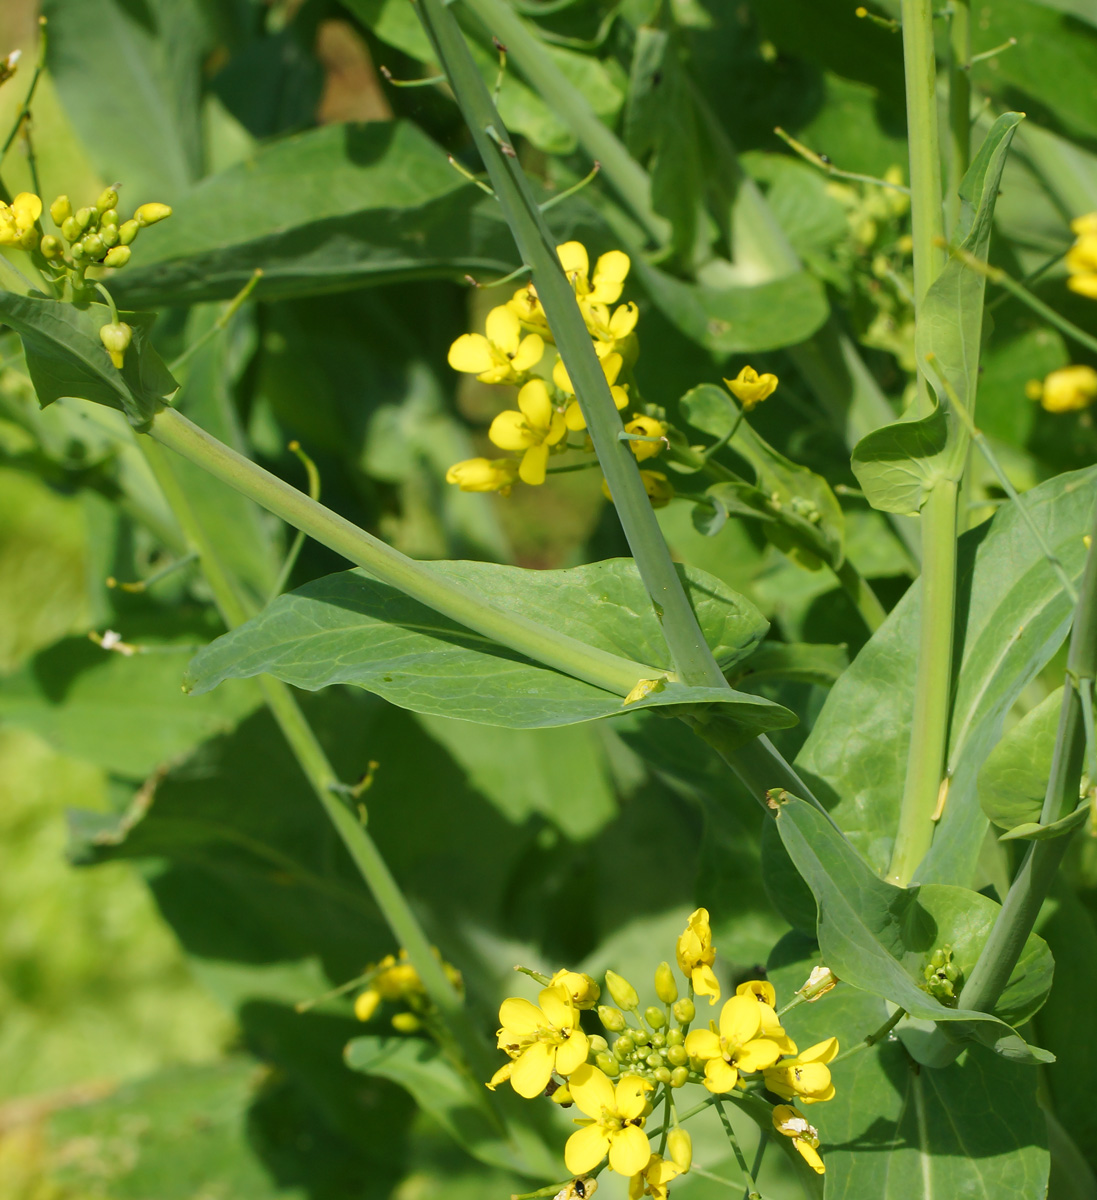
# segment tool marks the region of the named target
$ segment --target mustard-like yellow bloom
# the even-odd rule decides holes
[[[628,1193],[629,1200],[639,1200],[646,1195],[653,1197],[653,1200],[666,1200],[668,1193],[668,1184],[683,1172],[677,1164],[654,1153],[645,1169],[630,1178]]]
[[[825,1166],[817,1150],[819,1143],[818,1131],[792,1105],[776,1105],[773,1110],[772,1117],[774,1128],[783,1135],[792,1139],[794,1146],[811,1168],[819,1174],[825,1173]]]
[[[624,387],[615,383],[623,365],[623,358],[619,353],[611,352],[600,359],[603,372],[610,387],[611,394],[618,411],[628,406],[628,394]],[[578,401],[573,399],[565,410],[564,417],[567,429],[576,432],[584,431],[587,427]],[[575,390],[562,358],[558,358],[553,370],[553,380],[557,387],[568,395],[574,397]]]
[[[1071,228],[1078,238],[1068,252],[1065,260],[1069,276],[1067,282],[1068,287],[1077,293],[1092,299],[1097,299],[1097,213],[1090,213],[1071,221]]]
[[[576,240],[557,246],[557,253],[562,267],[574,290],[581,307],[586,308],[593,304],[610,305],[619,299],[631,265],[629,257],[620,250],[609,251],[598,258],[592,275],[589,269],[589,257],[585,247]]]
[[[354,1006],[354,1012],[357,1019],[363,1022],[369,1022],[380,1007],[382,999],[380,993],[372,987],[366,989],[357,996]]]
[[[608,1155],[610,1168],[622,1175],[633,1176],[645,1170],[651,1158],[651,1147],[643,1126],[648,1106],[646,1096],[653,1084],[634,1075],[623,1075],[615,1086],[599,1068],[584,1064],[570,1077],[569,1086],[574,1102],[588,1116],[575,1122],[582,1127],[568,1139],[565,1148],[565,1162],[569,1171],[578,1176],[589,1172]]]
[[[538,994],[539,1006],[519,997],[504,1000],[499,1012],[498,1046],[514,1060],[506,1074],[514,1090],[523,1097],[531,1098],[544,1092],[554,1073],[568,1077],[585,1063],[589,1050],[589,1040],[579,1025],[579,1011],[563,987],[547,987]],[[494,1088],[501,1079],[502,1071],[496,1073],[489,1086]],[[587,1168],[571,1168],[574,1174],[582,1174]]]
[[[10,206],[0,202],[0,246],[21,246],[29,249],[39,241],[35,228],[42,211],[42,201],[36,194],[23,192],[16,195]]]
[[[652,417],[641,415],[634,418],[625,425],[625,432],[647,438],[663,439],[666,435],[667,424]],[[665,443],[660,441],[630,441],[628,445],[639,462],[658,455],[665,447]]]
[[[600,356],[613,350],[633,332],[638,321],[639,311],[635,303],[630,302],[619,306],[611,312],[608,305],[590,304],[584,310],[584,318],[588,329],[595,341],[596,350]]]
[[[573,241],[556,246],[558,258],[573,289],[585,322],[601,353],[629,335],[635,326],[639,312],[634,304],[622,305],[610,315],[609,309],[619,298],[631,265],[629,257],[621,251],[611,251],[599,257],[591,276],[588,253],[581,243]],[[549,341],[553,340],[546,315],[534,285],[530,284],[516,291],[507,305],[525,327]]]
[[[475,333],[461,335],[451,346],[448,355],[449,365],[459,372],[475,374],[481,382],[516,384],[521,383],[530,370],[540,362],[544,349],[544,341],[538,334],[531,334],[524,337],[518,317],[505,305],[490,310],[486,320],[486,335]]]
[[[453,464],[446,472],[446,482],[458,485],[461,490],[471,492],[498,492],[504,496],[509,495],[512,487],[518,476],[518,463],[510,459],[502,459],[490,460],[481,456]]]
[[[726,1002],[721,1011],[718,1028],[692,1030],[686,1037],[685,1048],[690,1057],[705,1061],[704,1085],[711,1092],[717,1094],[733,1091],[741,1073],[750,1073],[772,1067],[782,1052],[776,1041],[762,1036],[762,1016],[759,1003],[750,995],[737,995]]]
[[[724,379],[725,384],[740,403],[745,412],[749,412],[773,393],[778,385],[778,377],[769,373],[759,375],[755,369],[748,365],[743,367],[734,380]]]
[[[1044,409],[1053,413],[1073,412],[1085,409],[1097,400],[1097,371],[1087,365],[1073,365],[1051,372],[1042,383],[1037,380],[1030,381],[1026,388],[1026,393],[1030,399],[1038,400]]]
[[[782,1054],[796,1054],[796,1047],[781,1025],[775,1008],[776,1000],[776,993],[772,984],[767,981],[754,980],[741,983],[736,989],[736,996],[753,996],[758,1003],[761,1016],[761,1030],[763,1036],[775,1042],[779,1047]]]
[[[528,484],[539,485],[544,482],[550,449],[564,440],[568,434],[564,416],[554,409],[547,385],[540,379],[533,379],[522,387],[517,398],[518,410],[507,410],[496,416],[489,430],[489,439],[501,449],[524,452],[518,471],[519,478]]]
[[[587,1010],[594,1008],[600,997],[601,989],[595,980],[587,974],[561,969],[552,976],[549,986],[562,987],[567,991],[572,1001],[578,1009]]]
[[[677,941],[676,955],[679,968],[692,983],[696,995],[708,996],[710,1005],[714,1005],[720,998],[720,987],[712,967],[715,956],[708,910],[700,907],[690,915],[685,930]]]
[[[838,1038],[831,1037],[810,1047],[793,1058],[782,1059],[778,1064],[764,1068],[765,1086],[772,1092],[786,1100],[798,1099],[807,1104],[831,1100],[836,1093],[827,1064],[837,1055],[839,1047]]]

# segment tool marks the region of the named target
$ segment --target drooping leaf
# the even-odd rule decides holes
[[[189,676],[191,688],[202,693],[227,678],[269,673],[303,688],[314,689],[337,683],[355,683],[415,711],[516,728],[564,725],[622,712],[622,697],[529,662],[356,570],[320,579],[276,600],[262,614],[208,646],[194,660]],[[477,563],[437,563],[431,568],[522,614],[609,652],[640,656],[658,669],[669,669],[659,624],[631,560],[612,560],[570,570],[537,572]],[[682,571],[700,622],[718,661],[728,666],[748,652],[764,634],[766,624],[753,605],[705,573]],[[795,722],[787,709],[765,700],[722,689],[690,688],[673,682],[628,707],[720,702],[748,729],[774,728]]]
[[[1070,621],[1071,604],[1014,504],[1003,505],[990,522],[964,535],[959,542],[959,633],[954,661],[955,683],[946,768],[951,781],[932,849],[915,877],[920,881],[970,884],[987,823],[975,793],[978,772],[999,737],[1004,718],[1021,692],[1061,645]],[[916,664],[920,584],[914,584],[832,690],[796,762],[817,795],[822,797],[856,847],[882,876],[888,866],[905,775]],[[1080,574],[1094,502],[1097,472],[1091,470],[1062,475],[1024,494],[1023,501],[1048,543],[1075,579]]]
[[[1022,840],[1039,841],[1064,836],[1080,826],[1089,816],[1090,807],[1088,803],[1077,808],[1066,816],[1045,824],[1038,822],[1024,822],[1012,828],[1000,836],[999,841]]]
[[[1037,1099],[1038,1073],[973,1045],[954,1063],[942,1069],[925,1069],[914,1061],[894,1037],[831,1066],[836,1092],[834,1100],[805,1109],[805,1115],[819,1130],[828,1197],[855,1200],[870,1196],[882,1200],[939,1200],[943,1197],[1043,1196],[1048,1180],[1047,1124]],[[799,1046],[808,1046],[835,1035],[844,1053],[886,1022],[889,1008],[875,996],[840,986],[814,1003],[799,1005],[782,1020]],[[823,960],[812,941],[792,933],[774,948],[766,970],[784,1003]],[[1072,1070],[1068,1063],[1056,1062],[1048,1071]]]
[[[1051,770],[1054,747],[1063,697],[1063,688],[1058,688],[1028,712],[1002,739],[992,750],[978,775],[978,791],[982,810],[993,823],[1006,830],[1039,820]]]
[[[801,799],[790,797],[778,804],[776,826],[793,862],[813,892],[818,908],[818,939],[823,959],[839,978],[904,1008],[912,1017],[946,1024],[963,1023],[954,1036],[976,1039],[1006,1057],[1023,1062],[1050,1062],[1051,1055],[1028,1046],[1007,1022],[1023,1022],[1039,1007],[1050,988],[1053,964],[1045,942],[1031,934],[996,1009],[1001,1018],[969,1009],[948,1008],[923,989],[924,975],[918,978],[935,950],[950,944],[961,972],[970,972],[1001,906],[966,889],[934,884],[900,890],[877,877],[825,815]]]
[[[155,318],[151,313],[121,312],[118,317],[133,328],[132,342],[125,354],[123,369],[115,368],[100,338],[99,329],[112,322],[109,308],[99,303],[81,309],[72,304],[0,291],[0,319],[21,334],[27,365],[41,405],[45,407],[65,395],[84,399],[123,411],[131,423],[139,427],[147,423],[179,386],[149,342],[149,334]]]
[[[901,514],[917,513],[936,482],[947,475],[948,459],[949,422],[942,407],[936,406],[927,417],[890,423],[869,434],[857,443],[851,459],[852,468],[870,504],[877,510]]]

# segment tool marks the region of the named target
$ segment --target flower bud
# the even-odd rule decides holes
[[[616,1077],[620,1072],[620,1067],[618,1061],[612,1054],[606,1053],[602,1053],[595,1056],[595,1065],[606,1075],[611,1078]]]
[[[126,265],[130,259],[131,251],[128,246],[116,246],[107,252],[104,262],[106,266],[113,268],[120,268]]]
[[[613,1054],[619,1061],[623,1061],[625,1057],[630,1056],[635,1048],[635,1044],[631,1036],[624,1034],[615,1041],[613,1049]]]
[[[83,247],[88,257],[93,261],[97,261],[103,256],[106,251],[106,247],[97,233],[92,233],[85,236],[83,240]]]
[[[102,213],[100,217],[100,226],[101,230],[105,226],[112,226],[117,228],[119,223],[118,219],[119,215],[116,208],[110,208]]]
[[[677,1066],[671,1073],[670,1086],[676,1089],[682,1087],[688,1082],[689,1076],[689,1068],[686,1066]]]
[[[168,205],[156,202],[151,202],[140,206],[133,215],[140,227],[145,227],[156,223],[172,215],[172,208]]]
[[[133,330],[128,324],[121,322],[107,324],[100,328],[100,338],[110,357],[113,364],[117,369],[121,370],[124,364],[124,355],[132,340]]]
[[[651,1043],[654,1048],[660,1049],[666,1046],[667,1042],[666,1035],[663,1033],[658,1031],[652,1035]]]
[[[108,248],[112,248],[118,245],[119,241],[119,235],[116,227],[107,225],[108,226],[101,226],[98,235],[103,242]]]
[[[355,1001],[354,1012],[357,1019],[363,1022],[367,1022],[372,1019],[381,1003],[381,995],[375,990],[371,988],[360,993]]]
[[[64,248],[61,240],[52,235],[46,235],[41,239],[40,250],[44,257],[50,260],[60,257],[63,253]]]
[[[561,1106],[566,1106],[574,1103],[573,1098],[566,1083],[553,1091],[550,1098],[555,1103]]]
[[[140,227],[137,221],[131,219],[123,223],[119,228],[119,239],[122,245],[130,245],[136,237]]]
[[[81,231],[86,230],[91,223],[93,217],[96,215],[94,210],[89,207],[83,207],[75,213],[75,219]]]
[[[680,1028],[676,1028],[668,1031],[666,1035],[666,1045],[669,1047],[683,1046],[685,1036]]]
[[[680,1128],[676,1128],[669,1132],[667,1140],[667,1149],[669,1157],[680,1169],[684,1173],[688,1172],[692,1163],[692,1141],[688,1132]]]
[[[673,1004],[678,998],[678,990],[672,969],[664,960],[655,971],[655,990],[659,1000],[665,1004]]]
[[[588,1039],[590,1049],[593,1053],[598,1054],[608,1050],[608,1043],[606,1039],[600,1035],[591,1035]]]
[[[673,1009],[673,1014],[679,1023],[685,1025],[690,1023],[694,1020],[696,1013],[694,1002],[687,997],[683,997],[674,1004]]]
[[[82,232],[78,222],[74,216],[70,216],[61,223],[61,231],[66,240],[71,243],[76,241],[80,236]]]
[[[117,185],[112,185],[104,190],[100,195],[96,203],[95,207],[98,214],[102,214],[111,209],[115,208],[118,202],[119,196],[117,189]]]
[[[679,1044],[671,1046],[667,1049],[666,1056],[667,1059],[674,1067],[688,1065],[689,1057],[684,1045]]]
[[[661,1029],[666,1023],[666,1017],[664,1011],[660,1008],[656,1006],[650,1006],[644,1010],[644,1019],[649,1026],[655,1030]]]
[[[394,1029],[402,1033],[414,1033],[420,1030],[421,1026],[420,1019],[414,1014],[410,1012],[402,1012],[394,1015],[391,1022]]]
[[[76,241],[71,248],[71,252],[75,261],[83,261],[87,259],[88,255],[86,249],[81,241]]]
[[[598,1018],[605,1029],[613,1033],[620,1033],[626,1028],[625,1018],[619,1009],[601,1004],[597,1009]]]
[[[665,1065],[661,1065],[652,1072],[654,1078],[660,1083],[669,1084],[671,1080],[672,1072]]]
[[[650,1035],[646,1029],[640,1028],[631,1031],[631,1035],[634,1042],[639,1046],[647,1045],[650,1041]]]
[[[61,227],[72,215],[73,211],[68,195],[59,195],[52,203],[49,210],[52,220],[57,227]]]
[[[638,1007],[639,999],[635,989],[629,982],[619,975],[612,971],[606,971],[606,978],[607,987],[616,1005],[627,1011],[634,1011]]]
[[[21,231],[19,238],[19,245],[26,250],[31,250],[37,247],[40,236],[38,230],[33,227]]]
[[[646,1066],[651,1069],[655,1070],[664,1065],[664,1061],[661,1055],[655,1052],[651,1052],[644,1060]]]

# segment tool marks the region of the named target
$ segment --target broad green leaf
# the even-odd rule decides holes
[[[1048,824],[1042,824],[1038,822],[1026,822],[1015,826],[999,837],[999,841],[1022,840],[1030,840],[1034,841],[1047,840],[1066,835],[1085,822],[1089,815],[1090,806],[1087,802],[1066,816]]]
[[[148,313],[122,312],[119,318],[132,327],[133,337],[121,371],[114,367],[98,333],[112,319],[108,307],[99,303],[81,309],[72,304],[46,299],[35,299],[0,290],[0,319],[18,332],[22,338],[27,365],[42,407],[64,396],[79,397],[123,411],[133,425],[140,427],[151,419],[178,385],[148,340],[154,316]]]
[[[208,630],[197,626],[174,633],[176,644],[132,634],[145,651],[128,657],[101,649],[85,638],[65,639],[39,654],[18,672],[0,680],[0,721],[33,731],[64,753],[96,764],[129,779],[140,780],[212,736],[227,731],[254,708],[259,699],[252,687],[235,683],[222,694],[198,699],[188,698],[180,689],[180,677],[195,640],[208,636]]]
[[[849,664],[848,650],[844,645],[833,645],[768,641],[760,646],[729,675],[729,680],[737,685],[747,682],[754,684],[775,679],[784,679],[830,687],[839,679]]]
[[[824,478],[779,454],[743,420],[739,421],[730,446],[748,462],[755,473],[757,487],[772,521],[763,526],[768,539],[803,565],[816,568],[821,560],[837,570],[844,560],[844,518],[836,497]],[[739,415],[738,406],[725,391],[711,384],[702,384],[687,393],[680,402],[689,422],[711,436],[721,439],[731,430]],[[737,506],[731,509],[732,497],[718,485],[717,495],[732,512],[751,507],[752,497],[736,496]]]
[[[967,439],[940,379],[945,378],[968,413],[974,412],[983,329],[986,277],[952,254],[936,280],[931,284],[919,311],[916,335],[918,365],[937,393],[937,404],[930,414],[889,424],[868,434],[855,446],[851,465],[871,505],[884,511],[903,513],[918,512],[938,480],[959,480],[967,455]],[[997,119],[960,185],[961,213],[955,239],[961,250],[985,263],[988,255],[994,208],[1009,146],[1022,114],[1007,113]]]
[[[686,283],[646,263],[642,258],[633,258],[633,271],[653,302],[682,333],[711,352],[720,362],[735,353],[771,350],[805,341],[822,326],[830,313],[823,285],[814,277],[802,271],[758,285]]]
[[[974,1010],[946,1007],[922,989],[922,972],[934,950],[951,944],[955,961],[965,975],[971,970],[1001,906],[967,889],[934,884],[902,890],[878,878],[822,812],[794,796],[778,804],[776,819],[778,831],[791,859],[814,894],[818,907],[818,940],[823,959],[840,979],[904,1008],[913,1017],[944,1024],[963,1023],[954,1036],[977,1039],[1005,1057],[1023,1062],[1051,1062],[1047,1052],[1029,1047],[1007,1022],[1023,1022],[1039,1007],[1052,983],[1053,961],[1044,941],[1030,934],[994,1016]]]
[[[262,614],[203,649],[192,664],[188,683],[202,693],[227,678],[266,673],[311,690],[342,682],[364,687],[414,711],[515,728],[562,725],[613,715],[624,710],[621,697],[524,660],[360,572],[352,571],[318,580],[276,600]],[[432,568],[511,609],[599,648],[640,657],[660,669],[670,669],[659,624],[632,560],[613,560],[564,571],[531,571],[473,562],[434,564]],[[702,627],[719,662],[728,666],[744,656],[762,637],[767,624],[750,603],[708,575],[682,570]],[[747,729],[776,728],[795,721],[780,705],[731,691],[670,684],[628,707],[720,702]]]
[[[265,272],[256,291],[265,299],[328,292],[407,277],[503,274],[515,268],[513,243],[493,203],[449,166],[445,153],[413,123],[397,121],[352,125],[330,125],[288,137],[258,149],[247,161],[200,182],[174,204],[174,217],[143,237],[132,262],[111,286],[127,304],[176,304],[232,297],[260,266]]]
[[[959,633],[954,661],[955,682],[946,767],[951,781],[932,849],[915,877],[921,881],[970,884],[987,825],[976,795],[977,774],[1001,734],[1003,721],[1018,696],[1060,647],[1069,625],[1072,606],[1013,503],[1002,506],[990,522],[964,535],[959,542]],[[908,755],[921,588],[916,582],[828,695],[822,711],[796,761],[798,768],[867,861],[882,875],[889,863]],[[1093,469],[1059,476],[1026,493],[1021,500],[1072,578],[1080,576],[1094,503],[1097,474]]]
[[[991,752],[978,775],[978,792],[982,810],[993,823],[1006,830],[1039,820],[1052,764],[1053,754],[1063,697],[1063,688],[1058,688],[1032,709],[1004,736]]]
[[[973,1046],[946,1069],[921,1069],[894,1037],[831,1066],[836,1092],[834,1099],[802,1111],[819,1130],[828,1200],[951,1200],[962,1197],[983,1200],[1044,1196],[1049,1173],[1045,1116],[1037,1100],[1038,1072]],[[808,1046],[836,1035],[843,1052],[854,1047],[887,1020],[888,1008],[874,996],[841,985],[814,1003],[799,1005],[782,1020],[799,1046]],[[791,934],[775,947],[766,969],[784,1003],[822,960],[812,941]],[[1050,1072],[1073,1070],[1062,1060],[1045,1068]]]
[[[409,1092],[421,1109],[439,1123],[453,1139],[475,1157],[490,1165],[519,1170],[529,1169],[520,1152],[506,1136],[500,1123],[481,1093],[482,1082],[461,1076],[434,1043],[425,1039],[365,1036],[353,1039],[346,1047],[345,1061],[353,1070],[391,1080]],[[545,1155],[545,1161],[537,1166],[548,1175],[559,1167]]]

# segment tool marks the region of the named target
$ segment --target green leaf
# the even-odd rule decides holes
[[[1020,840],[1049,840],[1070,833],[1087,819],[1090,811],[1090,804],[1086,803],[1066,816],[1048,824],[1042,824],[1038,822],[1028,822],[1015,826],[999,837],[999,841]]]
[[[1029,711],[1002,739],[991,752],[978,775],[978,792],[982,810],[993,823],[1006,830],[1039,820],[1050,773],[1063,696],[1061,686]]]
[[[258,149],[247,161],[202,181],[177,201],[172,219],[143,238],[132,261],[111,286],[128,304],[182,304],[233,297],[260,266],[264,272],[256,293],[265,299],[326,292],[409,277],[507,273],[516,265],[512,241],[493,203],[449,166],[444,152],[413,123],[396,121],[351,125],[331,125],[288,137]]]
[[[976,794],[977,774],[1001,734],[1003,721],[1019,695],[1061,645],[1071,618],[1070,602],[1013,503],[1006,505],[986,524],[964,535],[959,541],[959,616],[947,767],[950,782],[944,811],[931,849],[916,878],[924,882],[971,883],[987,824]],[[796,761],[801,772],[864,857],[882,875],[887,871],[905,775],[917,654],[920,584],[913,585],[828,695],[822,711]],[[1059,476],[1026,493],[1022,499],[1041,532],[1073,578],[1080,576],[1092,514],[1097,473],[1093,469]]]
[[[753,468],[761,500],[773,523],[764,525],[766,536],[779,548],[805,566],[817,568],[820,559],[837,570],[844,560],[844,516],[826,479],[778,454],[743,418],[738,424],[731,445]],[[693,426],[718,439],[727,436],[738,416],[738,406],[725,391],[711,384],[703,384],[690,390],[680,401],[683,410]],[[744,512],[754,498],[728,492],[724,485],[718,485],[716,495],[730,511]]]
[[[942,407],[937,406],[924,418],[898,421],[881,427],[860,440],[854,448],[851,461],[852,469],[871,506],[880,511],[904,514],[918,513],[937,480],[947,477],[947,450],[949,438],[949,422]]]
[[[276,600],[262,614],[203,649],[192,663],[189,681],[195,692],[205,692],[226,678],[268,673],[310,691],[340,682],[361,686],[414,711],[514,728],[563,725],[621,713],[621,697],[519,658],[357,570],[320,579]],[[613,560],[564,571],[531,571],[480,563],[437,563],[431,568],[520,613],[603,650],[642,656],[659,669],[670,669],[659,624],[632,560]],[[749,652],[764,634],[767,625],[754,606],[709,575],[680,569],[702,627],[718,661],[729,666]],[[722,702],[747,729],[780,728],[795,721],[787,709],[764,700],[724,689],[692,688],[673,683],[628,707]]]
[[[777,679],[783,679],[829,687],[837,681],[850,664],[846,645],[833,645],[766,641],[727,676],[736,685],[748,682],[753,685]]]
[[[1007,1022],[1023,1022],[1038,1009],[1051,985],[1053,961],[1044,941],[1031,934],[996,1010],[1000,1017],[967,1009],[945,1007],[921,988],[922,972],[934,950],[951,944],[955,963],[965,975],[971,970],[1001,906],[966,889],[937,884],[900,890],[877,877],[823,812],[792,796],[777,805],[777,829],[792,860],[814,894],[818,907],[818,940],[823,959],[842,980],[904,1008],[913,1017],[947,1024],[964,1023],[954,1036],[980,1041],[1004,1056],[1022,1062],[1049,1062],[1053,1056],[1027,1045]]]
[[[149,313],[121,312],[119,318],[133,328],[133,337],[121,371],[114,367],[98,333],[112,318],[106,305],[94,304],[84,308],[54,300],[31,298],[0,290],[0,319],[21,334],[28,368],[42,407],[66,396],[82,398],[123,411],[131,423],[140,428],[152,418],[178,386],[148,340],[155,317]]]
[[[819,1130],[828,1197],[844,1200],[940,1200],[967,1197],[989,1200],[1044,1196],[1048,1177],[1047,1129],[1044,1113],[1037,1099],[1038,1073],[973,1046],[947,1068],[928,1070],[915,1063],[898,1040],[890,1039],[830,1066],[837,1094],[829,1103],[812,1105],[804,1114]],[[817,1001],[791,1010],[782,1022],[799,1046],[808,1046],[835,1035],[844,1053],[884,1024],[889,1009],[877,998],[841,985]],[[775,947],[766,969],[782,1003],[788,999],[822,960],[812,941],[793,933]],[[1076,1071],[1072,1064],[1061,1060],[1045,1068],[1050,1073]]]

